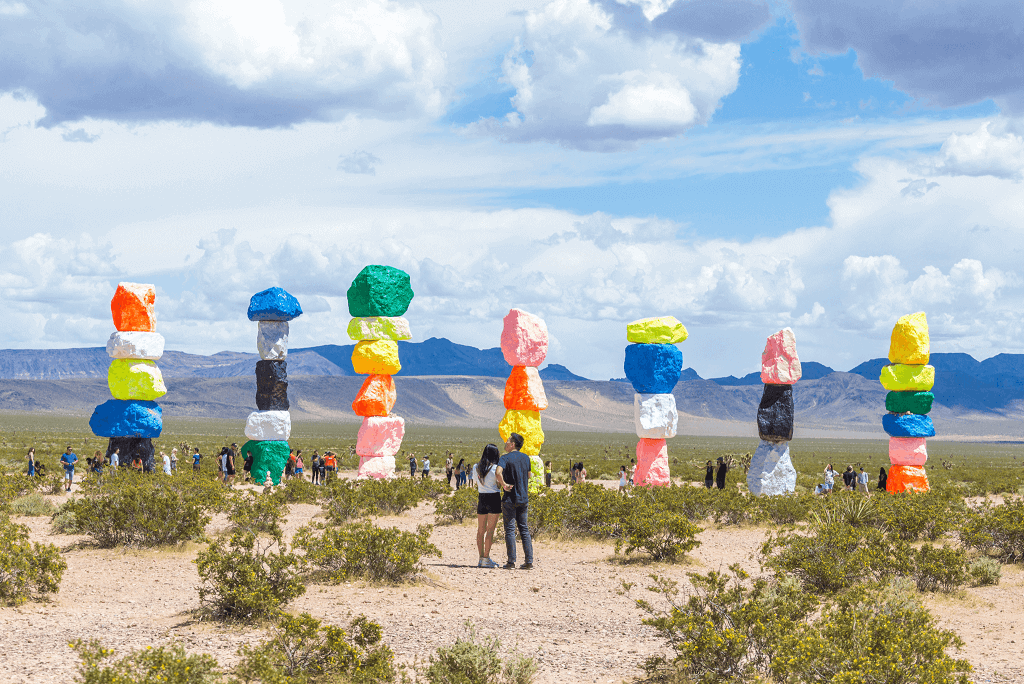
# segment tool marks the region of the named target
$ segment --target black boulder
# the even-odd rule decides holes
[[[287,362],[283,360],[259,360],[256,365],[256,379],[257,383],[256,398],[257,408],[262,411],[281,411],[290,409],[287,392],[288,388],[287,373]]]
[[[788,441],[793,438],[794,428],[794,405],[792,385],[766,384],[757,414],[757,422],[760,439],[767,441]]]
[[[106,457],[108,463],[115,448],[119,449],[118,458],[118,468],[130,468],[132,461],[137,457],[142,461],[144,472],[151,472],[155,470],[155,453],[151,438],[123,437],[111,437],[108,442]]]

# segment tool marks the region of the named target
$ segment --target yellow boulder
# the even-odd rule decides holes
[[[662,316],[637,320],[627,324],[627,341],[634,343],[657,344],[676,344],[684,341],[688,338],[688,333],[684,325],[673,316]]]
[[[893,329],[888,357],[890,363],[897,364],[920,365],[928,363],[930,354],[930,344],[929,331],[925,312],[916,312],[899,318]]]
[[[165,395],[167,390],[162,379],[162,375],[157,365],[152,360],[128,359],[116,359],[111,362],[108,372],[108,385],[113,398],[120,400],[131,400],[152,401]]]
[[[894,364],[883,367],[880,376],[880,382],[887,391],[930,391],[934,385],[935,375],[935,367],[928,365],[915,365]]]
[[[379,375],[394,375],[401,369],[397,342],[389,339],[358,341],[352,355],[353,368],[356,374]]]
[[[544,441],[544,435],[541,425],[540,413],[536,411],[522,410],[507,410],[502,420],[499,424],[499,432],[504,443],[512,432],[519,433],[524,439],[524,445],[520,452],[530,456],[538,455]]]

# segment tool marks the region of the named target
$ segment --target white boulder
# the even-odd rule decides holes
[[[634,418],[637,437],[652,439],[666,439],[674,437],[677,433],[678,415],[674,396],[670,394],[656,394],[636,393],[634,403]]]
[[[365,478],[384,479],[395,476],[396,462],[394,456],[361,456],[357,476],[358,478]]]
[[[290,436],[291,426],[290,413],[286,411],[256,411],[249,414],[245,429],[245,434],[248,439],[258,441],[287,441]]]
[[[164,338],[161,334],[153,332],[129,331],[118,331],[111,334],[106,346],[107,352],[110,357],[116,359],[127,359],[158,360],[163,356],[165,343]]]
[[[789,442],[771,442],[761,440],[752,458],[747,477],[748,490],[755,495],[773,495],[784,494],[795,491],[797,474],[790,457]]]
[[[288,349],[289,322],[285,321],[258,321],[257,348],[262,360],[282,360],[286,358]]]

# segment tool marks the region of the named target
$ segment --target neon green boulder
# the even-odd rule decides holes
[[[150,360],[132,359],[116,359],[111,362],[108,372],[108,385],[113,398],[120,400],[152,401],[165,395],[167,391],[163,381],[161,372],[155,363]]]

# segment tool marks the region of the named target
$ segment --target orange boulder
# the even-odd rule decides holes
[[[155,332],[156,320],[154,309],[155,301],[155,287],[150,284],[144,284],[121,282],[118,286],[111,303],[111,313],[116,330],[123,332],[130,331]]]
[[[536,367],[514,366],[505,386],[504,401],[505,408],[511,410],[518,410],[541,411],[547,409],[548,403],[542,381]]]
[[[915,491],[926,492],[930,489],[926,472],[923,467],[903,465],[892,465],[887,473],[886,490],[890,493],[898,493],[906,491]]]
[[[388,416],[396,401],[396,392],[392,376],[375,374],[369,376],[364,382],[359,393],[352,404],[353,411],[357,415],[365,417],[381,417]]]

